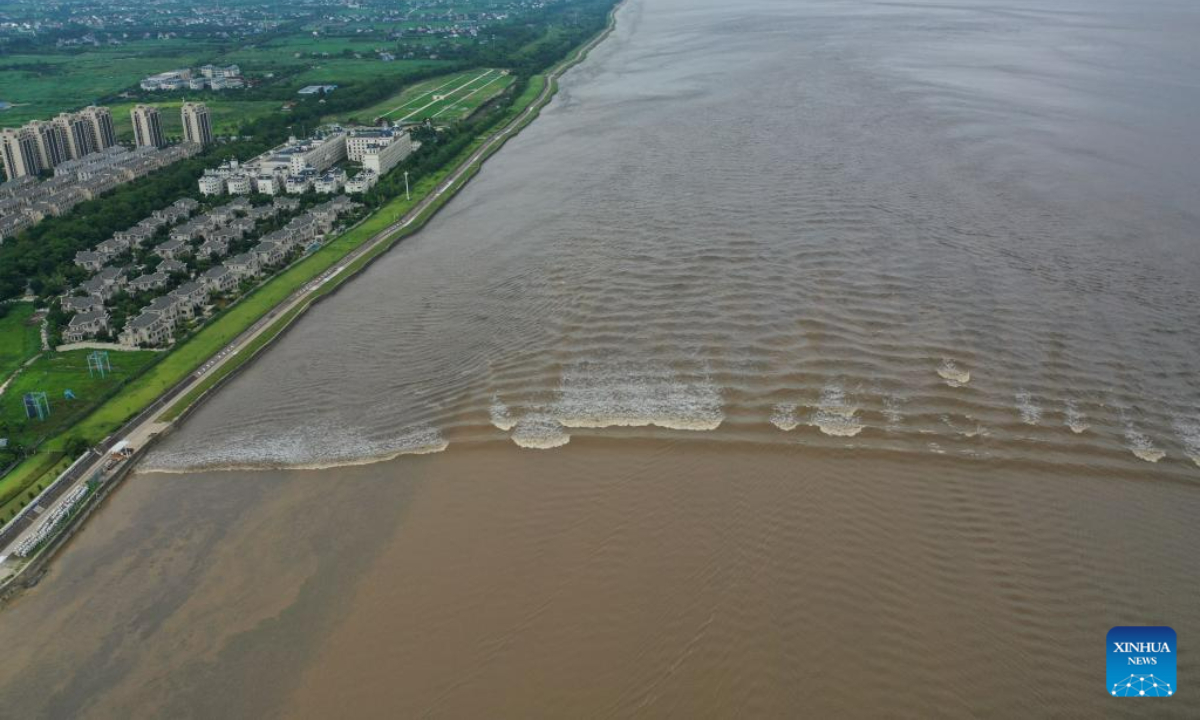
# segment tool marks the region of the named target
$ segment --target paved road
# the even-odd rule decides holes
[[[109,449],[122,440],[127,440],[134,449],[140,449],[153,437],[165,431],[173,423],[161,417],[175,399],[193,388],[209,374],[221,368],[235,357],[249,343],[262,334],[278,316],[311,301],[320,288],[343,272],[350,264],[399,232],[412,226],[426,210],[454,188],[488,152],[517,132],[524,122],[537,112],[552,93],[554,82],[566,69],[562,69],[548,75],[546,84],[538,98],[502,129],[496,132],[402,218],[385,228],[347,255],[337,264],[301,287],[209,359],[205,364],[166,392],[157,400],[92,451],[94,458],[80,464],[70,477],[60,483],[39,503],[45,510],[40,514],[30,512],[23,519],[0,531],[0,557],[9,555],[22,540],[36,529],[37,518],[54,507],[69,490],[83,483],[104,467]],[[10,558],[0,565],[0,582],[11,571],[13,562]],[[584,46],[583,54],[588,52],[604,38],[604,33]]]

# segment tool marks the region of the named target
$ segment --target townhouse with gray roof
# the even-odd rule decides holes
[[[190,318],[194,317],[207,301],[209,294],[208,288],[204,284],[193,281],[184,284],[169,293],[168,297],[173,298],[177,312],[180,316]]]
[[[261,269],[261,264],[257,256],[252,253],[243,253],[225,260],[224,265],[232,271],[240,279],[246,277],[252,277],[258,275]]]
[[[173,259],[164,260],[157,266],[156,271],[170,275],[180,273],[189,274],[188,266],[181,261]]]
[[[78,251],[75,256],[74,260],[74,264],[90,272],[96,272],[100,270],[108,260],[108,256],[102,253],[91,251]]]
[[[177,239],[171,239],[153,248],[153,252],[159,256],[166,260],[174,260],[192,254],[192,246],[188,242]]]
[[[65,313],[85,313],[104,309],[104,300],[100,296],[94,295],[88,295],[86,296],[65,296],[60,299],[60,304]]]
[[[63,333],[63,340],[67,343],[81,342],[95,337],[108,330],[109,316],[105,310],[101,309],[76,314],[70,321]]]
[[[144,310],[141,314],[127,322],[126,326],[119,336],[119,342],[124,345],[132,347],[143,346],[156,346],[164,344],[169,340],[174,326],[173,322],[163,317],[161,313]]]
[[[223,294],[228,293],[236,289],[239,279],[237,275],[227,267],[223,265],[218,265],[208,270],[201,276],[201,280],[212,294]]]
[[[130,281],[129,286],[131,292],[143,292],[162,288],[168,283],[169,279],[167,273],[157,272],[144,274]]]

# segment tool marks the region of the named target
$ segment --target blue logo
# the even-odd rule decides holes
[[[1169,627],[1143,627],[1119,626],[1111,629],[1107,636],[1107,682],[1109,694],[1118,697],[1170,697],[1176,692],[1176,632]]]

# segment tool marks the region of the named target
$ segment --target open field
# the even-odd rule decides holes
[[[40,350],[40,339],[39,324],[30,322],[35,308],[29,303],[16,303],[9,306],[8,314],[0,319],[0,385],[26,361]]]
[[[489,100],[493,98],[514,82],[514,78],[500,70],[490,69],[477,69],[438,77],[405,88],[402,92],[375,105],[346,115],[328,118],[345,122],[353,118],[368,124],[379,118],[395,122],[418,122],[428,119],[435,121],[447,122],[465,117]]]
[[[211,50],[207,45],[193,42],[181,43],[176,46],[158,44],[135,52],[125,47],[99,48],[85,52],[24,54],[0,56],[0,99],[15,104],[11,109],[0,112],[0,125],[5,127],[19,125],[34,119],[47,119],[60,112],[80,107],[136,84],[147,75],[196,63]]]
[[[271,113],[281,112],[282,103],[271,100],[259,101],[227,100],[204,100],[210,110],[213,123],[213,134],[219,136],[236,134],[243,123]],[[182,126],[180,112],[182,98],[144,103],[159,107],[164,134],[169,138],[182,136]],[[110,105],[113,116],[114,126],[119,138],[128,142],[133,142],[133,132],[130,112],[137,103],[128,102]]]
[[[8,428],[10,443],[32,444],[40,437],[61,434],[98,407],[131,379],[143,373],[146,367],[162,355],[152,351],[109,352],[112,372],[103,377],[89,375],[86,357],[91,350],[74,350],[60,353],[51,353],[39,358],[17,375],[0,399],[0,426]],[[29,486],[15,471],[0,481],[0,518],[6,518],[21,504],[12,502]],[[27,392],[46,392],[51,415],[42,421],[26,419],[23,397]],[[56,465],[66,447],[65,440],[52,452],[39,454],[30,459],[35,467]],[[65,394],[69,389],[75,399],[68,399]]]

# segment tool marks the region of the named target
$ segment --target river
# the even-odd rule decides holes
[[[810,0],[628,0],[613,35],[564,78],[559,96],[428,225],[322,304],[160,444],[31,591],[0,613],[0,714],[28,717],[1197,717],[1198,663],[1181,653],[1177,698],[1116,701],[1105,692],[1105,633],[1115,625],[1172,625],[1186,648],[1199,636],[1200,524],[1200,134],[1200,9],[1193,2],[1096,0],[901,2]]]

